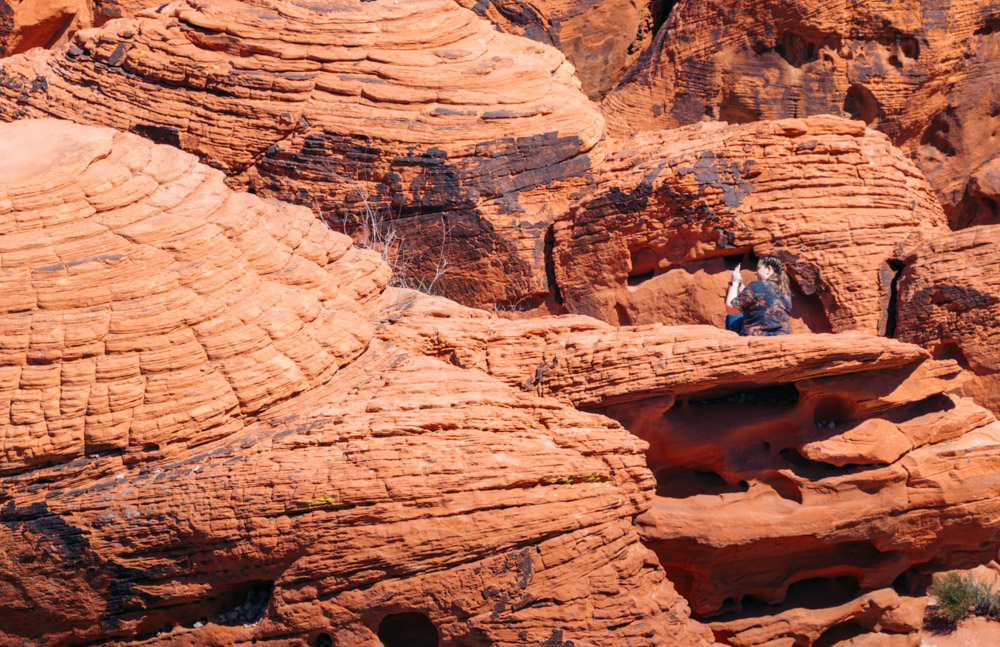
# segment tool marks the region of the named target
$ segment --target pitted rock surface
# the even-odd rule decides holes
[[[963,393],[1000,415],[1000,225],[973,227],[930,241],[914,251],[899,279],[898,320],[896,335],[899,339],[924,346],[937,357],[955,359],[972,374],[972,378],[963,388]]]
[[[740,259],[749,271],[752,256],[776,255],[783,260],[796,289],[793,293],[793,330],[886,332],[895,268],[921,239],[947,232],[945,216],[921,174],[883,135],[855,121],[825,116],[732,126],[715,123],[640,134],[622,143],[599,171],[594,188],[554,225],[553,268],[566,309],[618,324],[668,323],[675,324],[708,323],[720,325],[724,318],[724,297],[730,271]]]
[[[711,631],[694,622],[651,551],[642,546],[632,520],[651,504],[655,483],[645,463],[644,443],[604,416],[582,412],[559,400],[523,394],[481,371],[466,369],[375,339],[369,319],[385,308],[387,265],[314,219],[307,210],[228,191],[221,173],[201,165],[189,154],[127,134],[55,121],[22,121],[0,127],[0,271],[4,283],[1,327],[4,474],[0,475],[0,644],[213,645],[289,644],[374,645],[385,617],[402,613],[403,629],[430,625],[442,645],[712,645]]]
[[[948,212],[953,227],[997,222],[997,200],[979,197],[968,187],[970,175],[994,157],[1000,124],[994,78],[1000,65],[996,52],[1000,43],[999,4],[994,0],[872,2],[781,0],[764,4],[750,0],[678,0],[647,52],[602,103],[611,132],[619,136],[715,119],[734,123],[825,114],[850,115],[885,133],[922,169]]]
[[[669,327],[657,325],[617,328],[583,316],[507,321],[439,299],[411,295],[384,312],[375,336],[458,365],[479,366],[525,393],[550,395],[584,409],[612,417],[650,444],[645,456],[658,481],[653,509],[639,517],[645,543],[655,550],[672,581],[723,642],[736,645],[826,645],[852,636],[876,645],[919,645],[924,598],[893,590],[953,563],[980,564],[992,560],[1000,533],[1000,490],[995,479],[1000,467],[1000,423],[989,411],[951,392],[962,384],[964,372],[954,360],[935,360],[917,346],[870,335],[852,334],[746,338],[707,326]]]
[[[613,0],[598,2],[587,0],[546,0],[530,3],[505,0],[457,0],[460,4],[491,20],[502,31],[527,37],[559,48],[574,65],[585,92],[592,98],[597,99],[614,86],[648,46],[664,17],[665,3],[661,0]]]
[[[4,128],[0,196],[2,215],[3,312],[2,316],[4,407],[3,473],[112,450],[155,451],[170,443],[197,445],[233,433],[266,407],[321,383],[363,351],[371,336],[364,303],[379,293],[388,280],[387,270],[375,254],[358,250],[314,218],[307,209],[266,203],[252,196],[231,194],[219,173],[170,148],[150,145],[136,136],[45,120],[17,122]]]
[[[255,2],[192,0],[168,5],[76,34],[69,47],[50,52],[35,51],[0,62],[0,115],[6,120],[47,115],[111,127],[183,148],[230,175],[231,186],[306,205],[338,227],[357,232],[367,216],[397,223],[411,272],[427,277],[445,254],[452,269],[442,279],[449,294],[479,304],[546,295],[545,239],[552,217],[569,203],[569,192],[546,190],[555,183],[579,181],[604,133],[603,116],[582,92],[572,67],[557,49],[498,31],[488,22],[450,0],[413,0],[398,3],[333,0],[321,3],[272,1]]]

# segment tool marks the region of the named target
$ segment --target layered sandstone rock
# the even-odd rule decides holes
[[[35,47],[51,47],[65,43],[73,32],[84,27],[90,27],[93,22],[93,4],[88,0],[0,0],[0,57],[13,55]]]
[[[603,135],[603,117],[581,91],[572,67],[556,49],[494,30],[491,24],[450,0],[365,3],[349,0],[316,3],[273,0],[253,4],[229,0],[207,3],[190,0],[78,33],[69,48],[17,57],[0,63],[0,112],[5,120],[47,115],[114,127],[186,149],[234,177],[230,184],[307,205],[330,222],[350,230],[392,225],[406,242],[401,251],[414,275],[429,276],[446,260],[452,269],[443,279],[448,292],[473,304],[547,295],[545,236],[553,215],[568,205],[569,193],[544,190],[558,180],[577,179],[590,166],[593,149]]]
[[[585,92],[592,98],[598,98],[615,85],[650,43],[662,21],[665,3],[661,0],[614,0],[598,2],[587,0],[546,0],[542,2],[525,3],[518,0],[456,0],[462,5],[489,19],[502,31],[527,37],[559,48],[574,65]]]
[[[52,121],[23,121],[0,128],[0,215],[3,292],[0,313],[3,472],[0,476],[0,644],[212,645],[297,644],[349,646],[391,644],[400,632],[442,645],[710,645],[712,633],[688,619],[688,612],[650,551],[642,546],[631,519],[649,507],[655,485],[642,455],[646,445],[611,420],[548,398],[526,395],[479,370],[468,370],[376,340],[368,318],[382,308],[388,269],[376,255],[351,247],[348,237],[331,232],[307,211],[226,190],[222,174],[202,166],[191,156],[128,134]]]
[[[554,226],[553,268],[565,309],[620,324],[669,323],[722,323],[727,280],[738,259],[750,270],[755,257],[774,254],[783,260],[794,283],[793,330],[885,332],[895,270],[907,251],[923,239],[947,231],[943,212],[920,173],[882,134],[865,128],[861,122],[827,116],[732,126],[716,123],[637,135],[624,142],[601,169],[594,186]]]
[[[917,0],[859,3],[846,1],[782,0],[763,4],[749,0],[680,0],[645,55],[606,99],[603,108],[616,135],[687,124],[710,118],[734,123],[829,113],[857,118],[888,134],[925,172],[956,226],[997,221],[997,200],[978,197],[966,187],[971,174],[994,157],[1000,124],[994,78],[998,69],[997,48],[1000,44],[997,2]]]
[[[938,357],[955,359],[974,376],[963,388],[962,392],[1000,415],[1000,225],[974,227],[931,241],[914,251],[899,279],[897,338],[922,345]]]
[[[230,184],[251,187],[257,194],[301,202],[359,238],[393,240],[388,249],[405,267],[406,281],[439,279],[438,289],[463,303],[574,311],[618,323],[719,323],[725,275],[738,257],[775,252],[787,261],[797,285],[796,330],[885,330],[894,263],[926,233],[940,231],[946,220],[917,170],[882,137],[856,123],[831,117],[642,134],[620,142],[605,138],[602,116],[581,92],[571,65],[554,49],[493,30],[488,22],[447,0],[371,4],[339,0],[320,6],[270,0],[260,6],[229,0],[205,5],[191,0],[79,33],[70,48],[15,57],[0,64],[0,112],[6,120],[46,114],[109,125],[193,151],[230,175]]]
[[[1000,536],[1000,490],[995,479],[1000,467],[1000,424],[986,409],[947,392],[962,383],[962,368],[952,361],[935,361],[920,347],[866,335],[798,335],[770,338],[743,338],[715,328],[647,326],[614,328],[581,316],[506,321],[438,299],[411,296],[383,314],[376,336],[461,366],[478,366],[527,393],[552,395],[585,410],[604,413],[650,443],[645,456],[657,479],[657,496],[651,510],[639,518],[645,542],[653,547],[673,582],[717,635],[731,645],[829,645],[864,634],[865,644],[918,646],[924,599],[909,596],[907,581],[957,562],[967,566],[991,560]]]

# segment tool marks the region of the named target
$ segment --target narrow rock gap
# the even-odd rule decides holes
[[[890,259],[887,262],[888,267],[893,273],[889,288],[889,296],[884,314],[885,318],[885,324],[883,335],[888,338],[894,338],[897,326],[898,282],[906,265],[900,260]]]

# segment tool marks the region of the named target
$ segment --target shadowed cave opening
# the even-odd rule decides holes
[[[730,484],[720,475],[714,471],[700,470],[693,470],[689,468],[667,467],[659,470],[654,474],[657,482],[656,496],[678,499],[684,499],[699,495],[714,495],[728,493],[744,492],[749,489],[749,485],[745,480],[735,484]]]
[[[379,624],[377,635],[379,639],[385,647],[438,647],[439,639],[437,629],[426,614],[418,612],[405,612],[386,615]]]
[[[867,125],[872,125],[880,115],[881,109],[873,93],[867,88],[859,84],[852,84],[845,96],[842,108],[844,113],[854,119],[864,121]]]
[[[793,383],[786,383],[748,389],[711,397],[691,398],[686,401],[691,408],[701,408],[730,407],[739,408],[747,406],[776,407],[792,407],[797,404],[799,397],[799,391]]]
[[[813,647],[832,647],[835,645],[841,644],[854,638],[870,632],[871,631],[862,627],[852,620],[848,620],[834,625],[821,634],[813,644]]]

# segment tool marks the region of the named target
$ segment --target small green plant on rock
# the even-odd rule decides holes
[[[1000,619],[1000,595],[991,592],[991,586],[985,585],[972,576],[951,572],[941,576],[936,576],[928,591],[937,601],[937,607],[944,620],[954,623],[966,618],[971,614]]]

